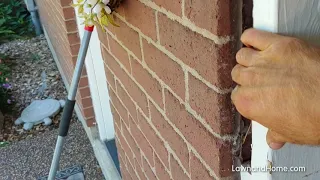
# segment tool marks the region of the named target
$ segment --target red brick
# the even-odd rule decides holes
[[[231,173],[232,159],[232,155],[231,148],[232,146],[230,142],[225,142],[217,138],[210,133],[201,123],[185,110],[185,108],[169,91],[165,91],[166,99],[166,113],[168,117],[172,122],[181,132],[189,143],[195,148],[200,155],[211,168],[215,171],[218,176],[225,177],[229,176],[232,172]]]
[[[85,121],[87,126],[90,127],[92,127],[96,125],[96,121],[94,117],[90,118],[85,120],[87,121]]]
[[[169,143],[170,147],[174,150],[178,157],[181,161],[183,165],[186,169],[189,165],[189,154],[188,149],[186,144],[183,140],[176,132],[173,128],[164,118],[151,102],[150,106],[152,122],[165,140]]]
[[[212,128],[216,132],[220,134],[225,134],[233,132],[234,122],[235,117],[234,116],[235,112],[234,112],[230,97],[230,94],[221,95],[217,93],[212,89],[207,86],[198,79],[193,76],[189,74],[189,91],[190,99],[189,101],[192,108],[201,115]]]
[[[79,87],[85,87],[89,85],[88,81],[88,77],[87,76],[85,77],[81,77],[80,81],[79,82]]]
[[[133,161],[134,157],[133,153],[130,148],[130,147],[125,138],[121,133],[119,133],[118,138],[120,139],[121,145],[125,153],[125,157],[124,155],[123,158],[126,158],[127,155],[130,159],[130,161]],[[129,161],[126,160],[127,164]],[[125,129],[125,128],[126,127],[122,128]]]
[[[107,80],[110,86],[115,90],[115,85],[116,87],[115,83],[115,79],[113,74],[105,64],[104,67]]]
[[[122,176],[122,180],[132,180],[132,178],[129,172],[126,167],[127,166],[122,166],[120,165],[121,174]],[[120,162],[120,164],[124,164],[122,163]]]
[[[238,6],[237,1],[231,0],[204,0],[200,1],[186,0],[185,3],[185,13],[188,18],[198,26],[202,28],[206,29],[214,34],[219,35],[228,35],[232,34],[232,31],[235,31],[233,24],[238,20],[234,10]]]
[[[167,168],[168,167],[169,167],[168,157],[168,153],[164,145],[164,142],[157,136],[155,131],[152,128],[145,118],[142,117],[144,116],[139,116],[139,117],[143,118],[139,120],[139,122],[142,132],[148,140],[150,143],[154,150],[160,158]]]
[[[191,180],[214,180],[215,178],[211,176],[210,175],[209,171],[208,171],[196,156],[192,153],[191,156],[191,161],[190,165],[191,173]]]
[[[159,158],[156,155],[154,156],[155,160],[155,165],[156,173],[157,177],[161,180],[169,180],[170,178],[170,176],[166,170],[165,166],[162,163]]]
[[[102,32],[104,31],[100,28],[102,27],[96,27],[98,34],[99,39],[104,48],[107,48],[105,49],[109,50],[109,45],[108,38],[110,38],[106,32]],[[101,50],[102,52],[102,47]]]
[[[91,107],[83,109],[83,114],[85,118],[93,117],[94,115],[94,111],[93,107]]]
[[[127,164],[128,170],[133,180],[139,180],[139,179],[136,174],[136,172],[133,165],[131,164],[135,162],[130,163],[129,161]]]
[[[154,0],[155,3],[161,7],[165,8],[165,9],[170,11],[179,16],[182,16],[182,4],[181,0],[174,0],[176,1],[168,0]]]
[[[136,124],[136,120],[134,119],[133,118],[129,113],[129,120],[130,124]]]
[[[124,155],[125,157],[125,153],[121,145],[118,135],[118,134],[122,135],[121,134],[120,130],[116,127],[115,126],[115,130],[117,134],[117,136],[115,138],[116,146],[118,154],[118,155],[123,157]]]
[[[87,97],[89,98],[85,98],[81,100],[82,106],[84,108],[92,106],[92,101],[91,97]]]
[[[72,0],[60,0],[60,3],[62,7],[66,6],[70,6],[72,4]]]
[[[73,67],[75,67],[77,60],[77,58],[79,57],[76,56],[72,57],[72,63]]]
[[[126,159],[127,158],[126,162],[127,160],[127,167],[130,163],[134,163],[135,155],[132,150],[133,149],[126,149],[124,150],[128,153],[126,153],[127,155]],[[128,141],[127,144],[129,144]],[[123,129],[125,129],[124,127]]]
[[[115,22],[121,27],[108,26],[108,28],[123,44],[137,56],[137,58],[141,59],[141,50],[140,45],[139,36],[138,32],[134,31],[134,30],[127,26],[128,25],[116,17],[115,18]]]
[[[67,20],[69,21],[65,21],[65,24],[67,32],[73,32],[78,30],[77,24],[75,20]]]
[[[70,46],[71,51],[71,55],[73,56],[77,56],[80,48],[80,44],[77,44]]]
[[[82,76],[87,76],[87,72],[85,66],[82,71],[81,77]],[[75,58],[77,58],[76,56]]]
[[[133,58],[131,58],[132,72],[133,77],[137,80],[137,81],[145,90],[158,105],[162,108],[163,108],[163,101],[162,92],[162,88],[159,82],[154,78],[151,75],[147,70],[143,68],[141,64],[136,60]]]
[[[132,134],[132,136],[142,152],[144,153],[147,159],[148,159],[151,164],[154,164],[153,159],[153,150],[149,143],[146,139],[142,133],[137,127],[134,123],[133,125],[130,129]],[[138,162],[142,165],[141,159],[139,160],[138,158]]]
[[[80,42],[79,34],[77,33],[69,33],[71,34],[67,34],[68,40],[68,41],[70,45],[79,44]]]
[[[143,34],[144,34],[155,40],[157,39],[156,26],[155,11],[149,7],[141,3],[140,1],[136,0],[130,0],[128,1],[124,1],[122,6],[123,6],[125,13],[125,17],[127,21],[133,25],[141,30]]]
[[[116,77],[120,79],[121,82],[125,87],[129,94],[138,105],[148,117],[149,115],[148,104],[146,95],[145,95],[137,85],[126,73],[119,65],[111,55],[105,50],[103,50],[103,57],[106,63],[109,67],[115,74]]]
[[[129,96],[122,87],[119,83],[120,82],[116,81],[117,91],[118,94],[124,104],[124,105],[128,110],[130,114],[136,122],[137,116],[137,112],[135,104],[133,103]]]
[[[166,55],[159,50],[154,46],[143,39],[144,59],[149,68],[154,71],[157,75],[162,80],[175,92],[180,96],[180,98],[184,99],[185,95],[185,84],[184,73],[180,65],[175,62]]]
[[[129,132],[127,128],[123,128],[123,134],[129,145],[130,146],[132,151],[135,156],[135,157],[139,158],[141,156],[140,153],[139,147],[137,145],[134,140],[132,136]],[[131,161],[132,165],[134,162],[135,161]]]
[[[119,7],[115,10],[117,13],[123,17],[125,16],[125,11],[124,10],[123,3],[121,3]]]
[[[121,119],[120,116],[116,110],[113,104],[110,102],[110,108],[112,113],[113,119],[115,124],[120,128],[122,127]]]
[[[161,44],[165,46],[167,50],[171,51],[172,53],[190,67],[195,69],[198,73],[208,81],[214,85],[221,88],[230,88],[233,84],[230,73],[235,63],[235,54],[236,53],[232,52],[231,44],[219,45],[215,44],[212,40],[206,38],[201,35],[194,32],[175,21],[169,19],[163,14],[159,13],[159,27]]]
[[[90,95],[90,91],[89,87],[87,87],[79,89],[81,97],[83,98],[91,96]]]
[[[143,168],[144,172],[148,178],[150,180],[157,180],[156,176],[155,175],[147,161],[146,162],[145,158],[143,158]]]
[[[121,46],[120,45],[120,44],[113,39],[114,38],[109,37],[109,42],[111,53],[124,65],[125,69],[129,72],[131,72],[130,62],[129,61],[129,57],[127,51]]]
[[[170,170],[172,174],[173,180],[187,180],[190,178],[187,175],[178,163],[173,157],[171,154],[170,160],[170,164],[171,170]]]
[[[142,167],[137,163],[139,162],[135,160],[135,167],[140,179],[141,180],[147,180],[146,176],[142,170]]]
[[[64,20],[75,19],[75,12],[73,7],[67,7],[62,9],[63,13]]]
[[[109,93],[111,100],[115,108],[118,112],[120,116],[123,120],[126,126],[129,127],[130,125],[128,118],[128,112],[127,110],[116,95],[113,91],[114,90],[110,90]]]

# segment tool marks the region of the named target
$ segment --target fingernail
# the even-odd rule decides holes
[[[276,150],[281,149],[284,145],[284,143],[275,143],[273,142],[269,144],[270,148],[274,150]]]
[[[236,92],[238,88],[238,84],[233,90],[232,93]]]

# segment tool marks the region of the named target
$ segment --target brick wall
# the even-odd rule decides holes
[[[238,40],[242,22],[240,1],[234,0],[151,0],[126,0],[115,15],[120,28],[109,26],[105,34],[99,29],[99,36],[102,43],[102,52],[104,59],[112,110],[115,123],[116,138],[123,179],[172,179],[176,180],[193,179],[205,180],[210,179],[233,179],[237,176],[231,170],[231,166],[237,160],[239,123],[235,116],[235,112],[230,99],[230,94],[233,84],[230,75],[231,70],[235,63],[235,53],[239,45]]]
[[[70,6],[73,0],[37,0],[41,21],[44,27],[47,32],[54,49],[57,56],[64,75],[69,85],[71,82],[72,76],[80,45],[80,39],[78,35],[78,31],[75,16],[74,8]],[[94,114],[90,92],[88,82],[88,78],[85,69],[82,74],[79,86],[79,90],[77,96],[77,103],[81,110],[82,114],[86,121],[88,126],[95,124]]]

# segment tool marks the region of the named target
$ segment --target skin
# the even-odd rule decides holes
[[[243,33],[241,40],[247,47],[240,49],[236,56],[237,64],[232,71],[232,78],[238,85],[232,93],[231,97],[234,104],[240,114],[261,124],[268,128],[267,141],[269,145],[272,149],[280,149],[287,142],[297,144],[316,145],[320,145],[320,49],[295,38],[283,36],[253,29],[249,29]]]

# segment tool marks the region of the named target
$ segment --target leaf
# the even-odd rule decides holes
[[[99,19],[100,21],[101,26],[108,26],[109,22],[109,20],[107,16],[105,15],[104,15]]]
[[[12,13],[12,9],[8,9],[7,11],[7,15],[8,14]]]
[[[5,33],[9,34],[13,34],[14,32],[10,30],[0,30],[0,34],[4,34]]]
[[[16,12],[16,17],[19,17],[21,12],[19,11]]]
[[[106,15],[110,23],[111,24],[117,27],[119,27],[121,26],[116,23],[115,22],[113,16],[113,15],[108,14]]]
[[[72,7],[77,7],[81,5],[82,4],[71,4]]]
[[[84,4],[80,5],[78,10],[81,15],[84,11],[84,5],[82,5]]]
[[[20,18],[24,19],[25,18],[29,15],[27,14],[23,14],[19,16],[21,17]]]
[[[6,19],[2,18],[4,19],[0,19],[0,26],[2,26],[6,21]]]
[[[9,143],[7,142],[0,142],[0,147],[5,147],[9,145]]]

